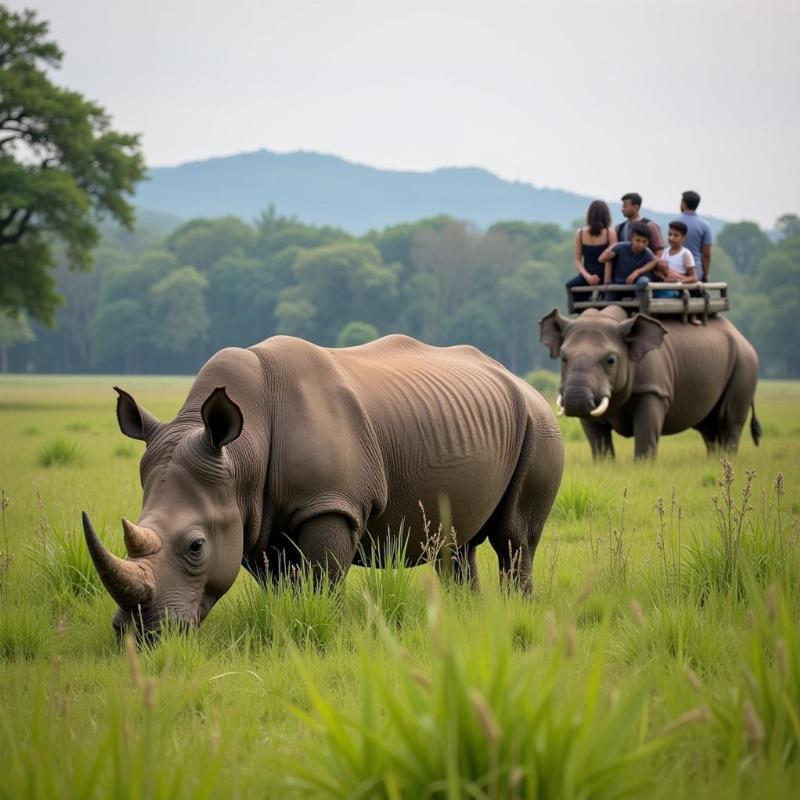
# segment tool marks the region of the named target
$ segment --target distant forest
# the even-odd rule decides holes
[[[471,343],[522,375],[535,368],[556,369],[539,342],[538,320],[555,306],[564,309],[564,283],[573,273],[574,232],[553,224],[501,221],[484,230],[445,215],[398,225],[357,237],[335,228],[312,226],[268,211],[250,224],[232,216],[193,220],[166,232],[145,218],[133,234],[107,227],[90,272],[69,271],[62,257],[56,269],[58,288],[64,299],[55,328],[0,319],[0,344],[5,368],[15,372],[76,373],[194,373],[210,355],[223,346],[247,346],[277,333],[299,336],[329,347],[357,344],[391,332],[404,332],[433,344]],[[718,235],[713,252],[711,279],[729,282],[732,309],[729,317],[758,348],[763,376],[800,378],[797,338],[800,309],[800,218],[788,214],[778,221],[775,236],[770,238],[753,223],[728,224]]]

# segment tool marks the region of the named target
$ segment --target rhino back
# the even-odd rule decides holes
[[[429,518],[437,519],[441,495],[447,495],[453,514],[452,521],[462,541],[473,537],[496,508],[514,472],[529,417],[550,414],[537,394],[504,368],[472,347],[433,348],[405,336],[390,336],[364,346],[342,349],[325,349],[280,336],[260,345],[281,363],[278,413],[284,422],[276,426],[273,438],[280,438],[281,463],[287,468],[286,481],[281,491],[295,495],[291,502],[304,513],[308,503],[318,503],[320,497],[350,502],[370,523],[372,533],[380,538],[387,526],[396,532],[402,518],[411,529],[412,550],[421,534],[421,502]]]

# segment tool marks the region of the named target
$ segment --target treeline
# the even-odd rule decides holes
[[[33,324],[30,334],[0,329],[0,344],[11,345],[7,361],[11,371],[149,373],[194,373],[215,350],[228,345],[247,346],[276,333],[296,335],[324,345],[352,345],[391,332],[403,332],[435,344],[472,343],[519,373],[542,367],[555,368],[538,340],[538,320],[554,306],[564,307],[564,281],[573,274],[573,232],[548,223],[500,222],[485,231],[445,216],[399,225],[356,238],[339,229],[309,226],[269,211],[250,224],[233,217],[193,220],[166,234],[142,225],[134,235],[107,229],[91,272],[73,272],[60,263],[55,274],[64,299],[55,329]],[[781,217],[774,243],[754,223],[736,223],[724,228],[713,251],[712,279],[729,281],[732,307],[730,317],[759,350],[765,376],[800,377],[800,358],[795,351],[800,295],[800,218]]]

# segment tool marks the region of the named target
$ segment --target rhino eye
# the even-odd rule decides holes
[[[205,544],[205,540],[202,538],[196,538],[192,540],[189,546],[189,551],[192,555],[196,557],[202,554]]]

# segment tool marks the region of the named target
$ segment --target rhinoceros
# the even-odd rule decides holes
[[[430,552],[420,506],[433,518],[442,497],[449,498],[454,532],[453,549],[463,565],[462,580],[476,581],[475,548],[488,538],[497,554],[502,575],[530,593],[532,560],[563,472],[563,448],[559,427],[546,402],[533,388],[472,346],[432,347],[403,335],[391,335],[362,346],[330,350],[289,336],[277,336],[246,349],[226,348],[214,355],[200,370],[179,413],[171,422],[160,422],[117,387],[117,417],[122,433],[147,443],[139,466],[144,500],[138,523],[122,520],[127,557],[121,559],[104,548],[84,511],[83,522],[87,545],[103,583],[119,607],[112,622],[118,633],[131,626],[139,633],[157,632],[167,616],[183,627],[196,627],[232,585],[242,565],[263,583],[303,559],[318,575],[338,582],[351,566],[379,551],[404,523],[408,564],[420,563]]]

